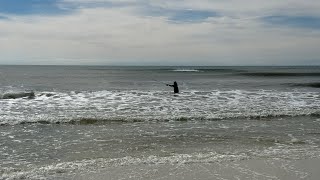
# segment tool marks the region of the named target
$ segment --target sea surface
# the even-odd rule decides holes
[[[98,172],[111,167],[118,167],[162,164],[181,165],[191,163],[198,165],[205,163],[220,163],[256,159],[266,159],[295,160],[320,158],[320,66],[304,67],[150,67],[81,66],[0,66],[0,179],[69,179],[82,173]],[[172,84],[177,81],[181,94],[174,94],[173,89],[165,84]],[[19,96],[33,91],[36,96],[18,98]]]

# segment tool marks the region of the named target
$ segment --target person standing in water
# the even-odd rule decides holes
[[[174,93],[179,93],[179,90],[178,85],[176,81],[175,80],[173,85],[167,84],[166,85],[174,88]]]

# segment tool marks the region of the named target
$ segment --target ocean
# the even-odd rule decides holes
[[[0,179],[82,179],[132,179],[189,179],[182,174],[187,171],[195,173],[192,179],[228,179],[225,171],[201,170],[209,175],[205,177],[195,175],[200,172],[199,168],[209,164],[219,168],[229,166],[234,174],[231,179],[280,179],[277,175],[262,173],[236,165],[244,161],[259,160],[281,163],[280,169],[289,173],[291,179],[312,179],[312,174],[293,165],[295,161],[320,158],[320,66],[300,67],[203,67],[184,66],[180,67],[122,66],[0,66]],[[179,84],[180,94],[174,94],[172,87],[165,86],[175,81]],[[160,171],[166,167],[171,167],[170,172]],[[34,92],[34,97],[28,97],[26,93]]]

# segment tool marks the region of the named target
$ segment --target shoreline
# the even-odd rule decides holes
[[[155,164],[151,165],[147,164],[118,166],[116,167],[108,167],[98,170],[100,171],[74,175],[71,179],[79,179],[98,180],[103,179],[107,180],[120,179],[140,179],[144,180],[151,179],[163,179],[186,180],[197,179],[201,180],[224,179],[244,179],[271,180],[297,180],[301,179],[316,180],[320,177],[320,172],[318,168],[320,165],[320,159],[289,160],[277,159],[265,160],[257,159],[236,161],[232,162],[212,163],[198,163],[176,164]]]

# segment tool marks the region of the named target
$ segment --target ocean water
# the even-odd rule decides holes
[[[178,165],[192,163],[199,164],[237,161],[255,159],[279,159],[294,160],[316,158],[320,158],[320,67],[121,67],[99,66],[0,66],[0,179],[70,179],[77,174],[102,171],[106,168],[131,165],[178,164]],[[177,80],[181,94],[175,95],[171,87],[165,86],[172,83]],[[13,98],[32,91],[36,94],[32,97]]]

